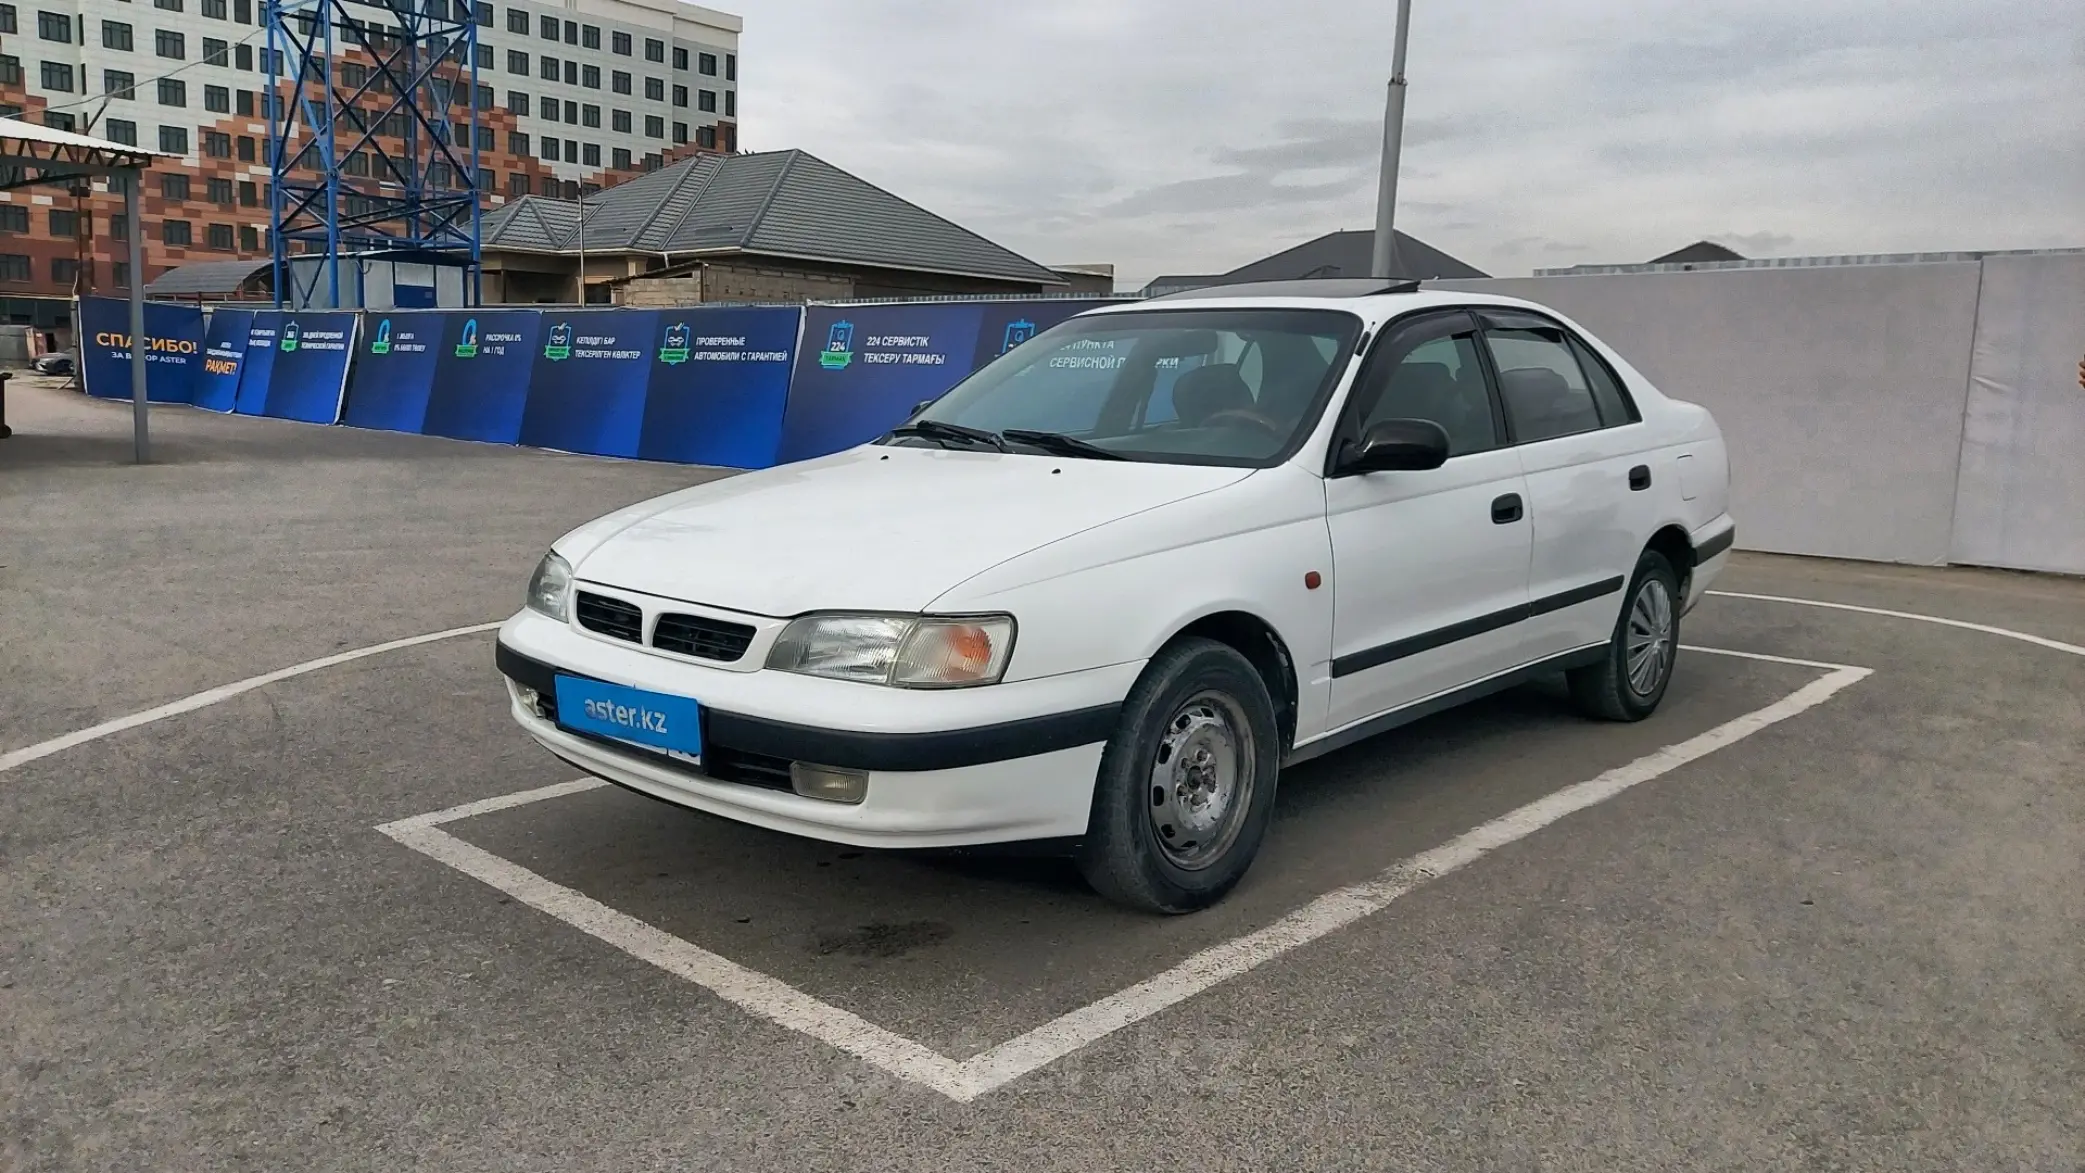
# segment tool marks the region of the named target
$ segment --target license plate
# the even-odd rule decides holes
[[[700,708],[694,699],[647,691],[602,681],[560,675],[554,680],[558,723],[574,731],[612,738],[694,759],[701,753]]]

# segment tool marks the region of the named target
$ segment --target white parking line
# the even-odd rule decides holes
[[[964,1060],[955,1060],[790,986],[669,934],[446,833],[440,825],[494,811],[539,802],[607,785],[587,779],[501,796],[385,824],[378,831],[617,948],[708,990],[736,1006],[860,1058],[895,1076],[962,1102],[970,1101],[1122,1029],[1389,906],[1406,894],[1560,820],[1821,704],[1871,673],[1868,668],[1706,648],[1689,648],[1697,652],[1818,668],[1826,675],[1755,711],[1516,809],[1425,852],[1395,864],[1371,880],[1328,893],[1260,930],[1209,947],[1154,976]]]

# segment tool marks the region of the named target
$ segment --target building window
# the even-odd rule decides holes
[[[177,79],[163,78],[157,83],[158,100],[161,105],[176,107],[185,107],[186,103],[185,82]]]
[[[705,125],[697,129],[697,146],[704,149],[713,150],[717,148],[717,135],[715,126]]]
[[[23,75],[19,58],[11,55],[0,55],[0,84],[12,86],[23,84]],[[7,117],[17,116],[22,112],[19,106],[10,105],[6,112]]]
[[[29,229],[29,214],[26,206],[11,204],[0,204],[0,232],[19,234],[26,234]]]
[[[76,236],[78,231],[78,217],[75,211],[54,209],[48,211],[48,227],[51,237],[70,238]]]
[[[548,121],[554,122],[559,120],[559,113],[560,107],[559,100],[550,96],[543,96],[540,100],[540,117]]]
[[[38,31],[40,39],[62,43],[72,43],[72,19],[69,14],[44,11],[38,11]]]
[[[546,54],[541,56],[539,63],[541,80],[557,82],[561,75],[557,58]]]
[[[563,82],[568,85],[578,85],[578,66],[576,61],[569,59],[563,62]]]
[[[713,113],[717,112],[717,95],[715,91],[705,89],[698,92],[698,109],[704,112]]]
[[[645,42],[644,55],[645,60],[657,63],[662,63],[666,60],[665,53],[665,42],[657,39],[647,38]]]
[[[509,49],[506,56],[506,72],[526,76],[530,73],[530,58],[528,52]]]
[[[370,74],[369,67],[353,62],[343,62],[340,66],[340,79],[342,87],[359,91],[367,85]]]
[[[245,44],[238,44],[233,47],[233,59],[234,67],[243,71],[251,71],[254,67],[253,46]]]
[[[665,84],[662,79],[648,76],[645,80],[644,94],[648,101],[665,101]]]
[[[617,55],[632,56],[632,39],[629,33],[623,32],[611,32],[611,52]]]
[[[582,162],[584,166],[599,167],[601,160],[601,152],[598,144],[589,142],[582,145]]]
[[[569,100],[564,103],[563,119],[565,123],[576,126],[579,122],[578,103]]]
[[[665,124],[662,116],[647,115],[644,122],[645,136],[651,138],[663,138],[665,134]]]
[[[563,39],[566,44],[573,45],[578,45],[580,41],[579,26],[577,22],[566,21],[563,28]]]
[[[480,27],[491,29],[494,25],[494,15],[492,5],[486,0],[474,0],[472,10],[474,22]]]
[[[581,114],[581,122],[583,126],[591,128],[598,128],[602,125],[600,107],[588,104],[582,107]]]
[[[686,71],[689,67],[689,52],[686,48],[675,46],[672,51],[672,68],[677,71]]]
[[[209,224],[206,228],[206,246],[212,250],[231,251],[234,247],[234,227],[229,224]]]
[[[526,92],[515,90],[509,90],[506,105],[509,111],[518,115],[525,116],[531,112],[531,97]]]
[[[127,23],[104,20],[101,26],[102,43],[104,47],[111,50],[128,52],[134,50],[134,36],[132,26]]]
[[[556,17],[545,15],[539,17],[538,27],[540,39],[555,41],[559,40],[559,21]]]
[[[541,137],[540,142],[541,156],[545,159],[555,161],[559,159],[559,140],[555,137],[546,135]]]
[[[111,238],[117,241],[129,241],[129,231],[127,219],[124,214],[118,213],[110,216],[108,220],[108,227]]]
[[[160,187],[162,197],[172,200],[187,200],[191,191],[189,175],[169,173],[160,175]]]
[[[17,12],[15,6],[10,3],[0,4],[0,33],[9,34],[14,34],[18,31],[17,24]]]
[[[516,172],[508,174],[507,190],[509,195],[516,197],[529,195],[530,183],[529,176],[524,173]]]
[[[214,38],[203,38],[202,43],[202,60],[207,64],[226,66],[230,64],[228,57],[230,47],[226,41]]]
[[[129,266],[127,262],[118,261],[113,264],[113,280],[115,285],[120,288],[127,288],[129,284]]]
[[[736,90],[724,91],[724,112],[727,117],[736,117]]]
[[[231,135],[224,132],[205,129],[200,132],[200,142],[202,153],[209,157],[231,159],[233,150]]]
[[[75,258],[61,257],[54,257],[51,261],[51,277],[54,282],[69,283],[76,278],[78,271],[78,263]]]
[[[646,153],[643,159],[643,169],[648,172],[659,170],[663,163],[663,159],[660,153]]]
[[[185,59],[185,37],[182,33],[165,30],[155,30],[155,52],[159,57],[177,60]]]
[[[688,105],[689,91],[687,86],[675,84],[672,88],[672,104],[676,107],[685,109]]]
[[[161,221],[162,240],[165,244],[185,246],[193,243],[191,222],[183,220],[169,220]]]
[[[496,93],[493,87],[488,85],[479,85],[476,90],[477,108],[488,112],[493,109],[496,104]]]
[[[632,93],[632,76],[627,71],[612,71],[611,78],[611,88],[614,93],[628,95]]]
[[[284,62],[284,56],[281,51],[262,47],[260,51],[260,63],[261,71],[271,77],[280,77],[285,75]]]
[[[488,152],[496,149],[496,133],[492,127],[486,126],[477,126],[475,133],[475,148],[482,152]]]
[[[611,126],[613,130],[619,133],[627,134],[632,132],[632,119],[630,111],[618,109],[611,111]]]
[[[256,160],[256,140],[250,136],[239,136],[236,141],[236,156],[240,161],[250,163]]]
[[[677,144],[684,144],[689,141],[688,126],[685,122],[676,121],[673,125],[673,132],[672,141]]]
[[[495,67],[496,55],[493,47],[485,44],[480,44],[475,47],[473,59],[473,64],[477,69],[490,70]]]
[[[47,61],[41,63],[41,81],[43,89],[67,92],[73,91],[73,67],[67,64]]]
[[[581,31],[581,44],[583,48],[598,51],[601,47],[601,31],[598,26],[584,25]]]
[[[43,124],[50,128],[68,131],[73,131],[77,129],[77,121],[73,113],[50,110],[45,110],[43,118]]]
[[[239,231],[239,247],[241,251],[248,252],[258,251],[260,246],[258,229],[252,226],[240,226]]]
[[[232,180],[214,178],[206,180],[206,199],[213,203],[221,205],[231,205],[234,200],[234,185]]]
[[[532,153],[531,140],[530,135],[524,132],[514,131],[508,134],[508,151],[513,154],[526,157]]]
[[[704,52],[700,54],[698,59],[699,73],[706,76],[718,76],[718,60],[716,54]]]
[[[154,0],[154,7],[161,10],[177,12],[183,11],[183,0]]]
[[[433,187],[439,189],[450,189],[458,186],[453,168],[447,163],[436,162],[430,165],[428,173],[430,182]]]
[[[206,85],[204,89],[204,106],[207,111],[221,113],[229,113],[231,109],[230,89],[222,86]]]
[[[103,124],[103,131],[110,140],[127,145],[133,146],[137,145],[137,127],[134,121],[118,119],[110,119]]]
[[[530,21],[529,14],[519,8],[508,8],[506,18],[507,32],[526,36],[530,30]]]
[[[104,70],[104,93],[114,99],[129,100],[134,98],[135,79],[133,74],[127,71],[111,70]]]
[[[227,0],[200,0],[199,10],[202,16],[213,19],[222,20],[228,19],[228,7]]]
[[[258,207],[258,186],[253,181],[241,181],[237,184],[239,205],[243,207]]]
[[[341,163],[340,169],[345,174],[360,177],[370,176],[371,168],[370,155],[363,151],[357,150],[350,153]]]
[[[599,68],[593,65],[584,65],[581,70],[581,85],[585,88],[598,90],[601,86],[601,74]]]
[[[184,155],[188,154],[188,131],[182,127],[161,126],[159,130],[160,150],[168,153]],[[162,179],[175,178],[182,178],[185,185],[185,177],[166,176]]]
[[[0,254],[0,281],[17,282],[27,282],[32,280],[31,260],[27,255],[9,254]]]
[[[626,148],[614,148],[611,153],[611,160],[613,168],[617,170],[627,171],[633,169],[633,163],[631,151]]]

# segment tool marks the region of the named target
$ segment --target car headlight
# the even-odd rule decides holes
[[[555,620],[564,621],[568,619],[568,601],[572,579],[572,569],[569,563],[553,551],[546,554],[537,566],[529,581],[526,602],[528,608]]]
[[[801,617],[784,629],[769,654],[767,668],[802,674],[899,687],[931,688],[972,686],[997,683],[1005,670],[1015,636],[1015,622],[1009,615],[954,617],[826,614]]]

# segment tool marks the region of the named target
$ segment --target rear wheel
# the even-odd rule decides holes
[[[1668,686],[1678,651],[1680,614],[1678,576],[1664,554],[1646,550],[1635,569],[1612,639],[1601,662],[1569,672],[1568,679],[1573,699],[1587,715],[1606,720],[1635,721],[1649,716],[1658,706]]]
[[[1198,638],[1179,641],[1158,653],[1133,689],[1101,761],[1088,833],[1077,856],[1080,870],[1096,891],[1122,904],[1157,913],[1185,913],[1214,904],[1240,880],[1256,854],[1270,817],[1279,764],[1279,736],[1274,707],[1263,680],[1247,659],[1225,644]]]

